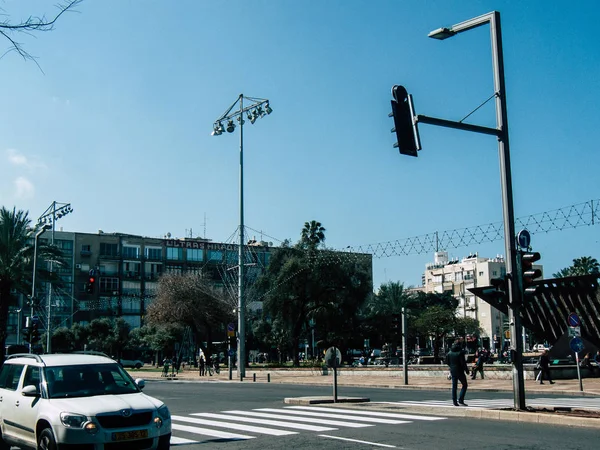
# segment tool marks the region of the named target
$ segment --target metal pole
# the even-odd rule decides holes
[[[239,206],[240,210],[239,239],[238,272],[238,370],[241,378],[245,377],[245,310],[244,287],[244,209],[243,186],[243,96],[241,93],[239,97],[240,105],[240,157],[239,194],[240,202]]]
[[[578,378],[580,390],[582,393],[583,391],[582,377],[581,374],[579,360],[578,352],[575,352],[576,358],[576,365]]]
[[[44,225],[41,230],[37,232],[34,238],[34,253],[33,262],[32,285],[31,299],[30,312],[31,319],[34,315],[34,308],[35,292],[36,278],[37,256],[37,248],[38,240],[40,235],[47,230],[48,225]],[[32,352],[32,345],[30,341],[29,347],[29,351]]]
[[[404,383],[406,385],[408,385],[408,374],[407,353],[407,344],[406,340],[407,326],[406,312],[404,306],[402,309],[402,352]]]
[[[490,16],[490,28],[494,76],[494,85],[496,96],[496,113],[497,127],[500,132],[498,146],[501,180],[505,246],[505,250],[507,254],[506,265],[509,301],[509,321],[511,329],[512,365],[514,404],[515,410],[525,410],[525,397],[522,357],[523,348],[521,336],[522,329],[520,311],[522,303],[522,298],[519,280],[520,276],[517,272],[517,252],[515,234],[512,184],[510,158],[509,140],[503,55],[500,16],[500,12],[494,11]]]
[[[52,287],[52,281],[50,280],[48,293],[47,300],[47,328],[46,332],[47,336],[46,349],[46,353],[51,353],[51,309]],[[51,244],[54,245],[55,228],[56,216],[56,201],[54,201],[52,205],[52,229]],[[54,261],[50,260],[50,275],[53,276],[53,262]]]

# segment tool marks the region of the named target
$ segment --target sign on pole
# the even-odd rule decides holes
[[[583,340],[579,337],[574,337],[570,342],[570,347],[573,351],[577,353],[581,352],[584,348]]]
[[[227,326],[227,336],[230,337],[234,337],[235,335],[235,324],[233,323],[229,323]]]
[[[570,313],[567,320],[569,326],[572,327],[578,327],[582,324],[581,323],[579,316],[575,313]]]

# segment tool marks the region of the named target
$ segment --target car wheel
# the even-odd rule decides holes
[[[135,365],[135,369],[139,369],[143,366],[139,363],[136,363]]]
[[[40,434],[38,441],[38,450],[56,450],[57,448],[55,439],[52,430],[49,428],[44,428]]]

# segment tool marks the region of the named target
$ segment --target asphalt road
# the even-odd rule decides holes
[[[160,382],[148,382],[144,392],[163,400],[168,405],[174,418],[173,447],[189,450],[210,449],[259,449],[264,450],[290,448],[346,449],[391,448],[411,450],[483,448],[492,449],[596,449],[598,445],[598,430],[525,423],[414,414],[410,417],[397,416],[401,411],[389,411],[387,417],[374,415],[369,417],[358,407],[333,412],[322,407],[295,410],[282,402],[285,397],[332,395],[332,388],[299,385],[255,384]],[[368,397],[373,401],[402,401],[447,400],[450,392],[354,388],[339,388],[338,395]],[[513,398],[511,393],[478,392],[472,394],[479,399]]]

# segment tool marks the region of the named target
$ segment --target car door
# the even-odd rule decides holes
[[[35,427],[40,401],[42,401],[41,372],[41,368],[31,365],[27,365],[25,369],[22,383],[18,387],[16,393],[18,396],[14,403],[13,416],[16,422],[20,425],[16,432],[19,439],[34,446],[36,442],[35,431]],[[24,396],[22,393],[23,388],[30,385],[35,386],[39,395],[33,396]]]
[[[19,364],[9,364],[5,363],[0,373],[0,417],[2,421],[2,435],[5,440],[13,441],[18,439],[21,434],[20,429],[23,425],[19,423],[18,419],[15,416],[16,405],[19,404],[21,395],[17,391],[19,387],[22,373],[25,365]]]

